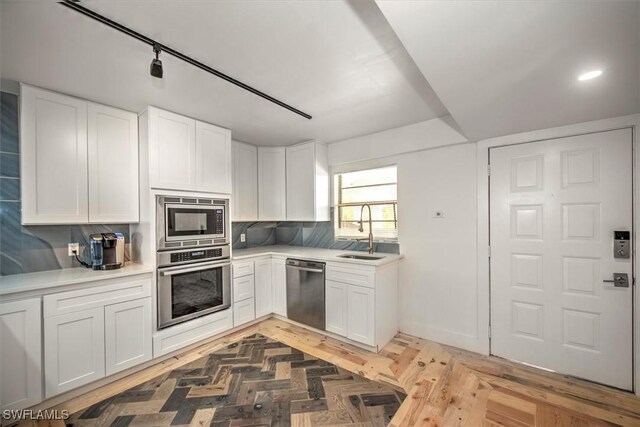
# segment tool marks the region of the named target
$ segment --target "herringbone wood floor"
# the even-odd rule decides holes
[[[401,333],[379,353],[375,354],[276,319],[269,319],[214,341],[107,385],[95,391],[70,400],[55,408],[78,412],[96,403],[223,348],[252,334],[259,333],[366,378],[401,388],[408,394],[391,422],[391,426],[609,426],[616,425],[640,427],[640,399],[634,395],[583,381],[523,366],[496,358],[478,355],[406,335]],[[203,427],[215,412],[211,408],[197,410],[190,424]],[[313,421],[306,416],[297,418],[294,425],[311,426]],[[40,422],[21,425],[60,426],[65,423]]]
[[[260,425],[277,426],[288,426],[308,420],[315,425],[339,424],[347,426],[367,424],[381,426],[387,425],[397,411],[406,395],[397,387],[369,380],[332,364],[259,334],[254,334],[203,357],[93,405],[67,420],[67,425],[77,427],[101,425],[122,427],[145,424],[158,426],[189,425],[198,414],[198,422],[217,427]]]

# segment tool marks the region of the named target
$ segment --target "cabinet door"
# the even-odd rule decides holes
[[[26,408],[42,401],[41,336],[41,317],[40,298],[4,303],[0,304],[0,410],[18,410]]]
[[[105,306],[105,353],[106,375],[110,375],[128,368],[135,366],[152,358],[152,347],[151,298],[146,298]]]
[[[342,336],[347,336],[347,321],[348,317],[347,302],[348,298],[347,291],[348,285],[338,282],[326,280],[325,285],[326,326],[326,330]]]
[[[286,269],[285,260],[274,259],[272,263],[272,276],[273,298],[273,312],[282,316],[287,317],[286,279]]]
[[[272,263],[271,259],[255,260],[255,316],[259,317],[267,315],[273,312],[273,306],[272,269]]]
[[[266,220],[277,221],[286,219],[286,192],[285,147],[258,147],[258,196],[259,218],[261,221]]]
[[[23,85],[21,89],[21,174],[22,196],[22,224],[45,224],[86,223],[88,219],[87,102],[78,99]]]
[[[258,220],[258,172],[257,147],[247,144],[233,141],[233,214],[232,221],[254,221]]]
[[[238,303],[234,303],[233,309],[234,327],[242,325],[255,319],[254,297],[249,299],[245,300]]]
[[[44,342],[45,388],[46,397],[48,398],[104,377],[105,371],[104,307],[91,309],[47,318],[44,321]]]
[[[198,191],[212,192],[217,193],[231,193],[231,132],[227,129],[222,128],[202,122],[196,121],[196,187]]]
[[[153,107],[149,107],[149,138],[150,184],[152,188],[179,190],[196,190],[196,161],[195,120],[183,116],[158,109]]]
[[[286,148],[286,192],[287,196],[286,203],[287,220],[300,221],[315,221],[315,142],[309,143],[301,144]]]
[[[347,327],[347,337],[352,340],[372,346],[376,345],[374,334],[375,329],[374,306],[374,289],[351,285],[347,285],[347,308],[348,312]]]
[[[88,103],[88,146],[89,200],[89,222],[98,223],[134,223],[139,221],[138,182],[138,143],[137,114],[93,103]]]

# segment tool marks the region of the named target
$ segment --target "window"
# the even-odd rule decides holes
[[[335,228],[335,238],[367,238],[369,231],[369,210],[363,207],[366,203],[371,207],[373,235],[375,241],[397,241],[397,166],[390,166],[381,168],[334,174]],[[362,210],[363,232],[359,231]]]

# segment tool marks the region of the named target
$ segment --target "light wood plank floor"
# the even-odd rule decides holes
[[[488,357],[441,345],[401,333],[378,354],[372,353],[276,319],[269,319],[225,337],[207,343],[197,348],[64,403],[54,409],[66,409],[73,413],[219,349],[248,335],[259,333],[370,379],[387,383],[404,389],[408,396],[390,423],[394,426],[609,426],[613,425],[640,426],[640,399],[631,394],[560,375],[523,366],[493,357]],[[25,423],[20,425],[57,426],[64,423]]]

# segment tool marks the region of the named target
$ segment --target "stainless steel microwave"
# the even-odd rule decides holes
[[[157,196],[156,200],[157,228],[156,232],[157,238],[157,250],[229,244],[229,233],[227,229],[227,216],[229,205],[229,199],[218,199],[191,197]]]

